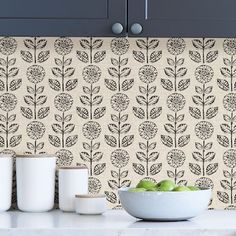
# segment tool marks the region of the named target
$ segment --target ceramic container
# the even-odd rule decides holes
[[[129,192],[128,189],[130,188],[126,188],[118,190],[119,197],[123,208],[131,215],[137,218],[148,220],[171,221],[185,220],[196,216],[200,214],[207,209],[211,198],[212,193],[212,189],[204,189],[196,191],[189,191],[177,192],[173,191],[167,192],[148,192]]]
[[[59,182],[59,208],[63,211],[75,211],[75,195],[78,194],[87,194],[88,192],[88,171],[87,167],[81,166],[79,167],[63,167],[59,168],[58,180]]]
[[[105,212],[106,210],[106,196],[104,195],[76,195],[75,198],[75,207],[76,213],[81,214],[87,214],[92,215],[101,214]]]
[[[48,211],[52,209],[54,205],[55,179],[56,163],[56,156],[52,155],[28,155],[26,156],[17,156],[16,161],[16,166],[17,188],[17,204],[19,209],[23,211],[32,212],[43,212]]]
[[[1,154],[0,157],[0,211],[4,211],[8,210],[11,206],[12,188],[12,182],[13,164],[13,157],[10,155],[5,154]]]

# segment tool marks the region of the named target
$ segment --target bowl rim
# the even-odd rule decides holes
[[[159,193],[172,194],[178,194],[189,193],[187,194],[191,193],[202,192],[206,192],[210,191],[211,193],[212,189],[210,188],[200,188],[200,190],[188,191],[151,191],[135,192],[131,192],[127,191],[131,188],[135,188],[133,187],[126,187],[118,189],[118,193],[121,192],[126,192],[132,194],[155,194]]]

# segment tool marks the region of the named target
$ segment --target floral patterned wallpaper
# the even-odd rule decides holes
[[[105,192],[111,208],[121,208],[117,193],[118,188],[134,185],[141,179],[145,178],[155,181],[168,178],[182,185],[194,185],[213,188],[213,197],[210,208],[235,209],[236,203],[236,39],[190,39],[172,38],[168,39],[146,38],[19,38],[0,38],[0,148],[3,153],[22,154],[56,153],[58,166],[85,165],[89,168],[89,190],[92,194]],[[16,195],[14,191],[13,197],[15,202]]]

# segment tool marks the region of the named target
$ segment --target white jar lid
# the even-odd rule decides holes
[[[68,170],[81,169],[89,169],[85,166],[66,166],[64,167],[60,167],[57,169],[62,170]]]
[[[16,155],[16,158],[54,158],[57,156],[50,154],[27,154],[23,155],[24,154],[20,155]]]
[[[75,198],[106,198],[105,194],[93,194],[95,195],[91,194],[79,194],[75,195]]]

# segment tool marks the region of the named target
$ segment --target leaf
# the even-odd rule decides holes
[[[68,136],[66,139],[66,144],[65,142],[66,147],[71,147],[77,143],[78,139],[78,135],[71,135],[73,136]]]
[[[166,67],[164,70],[165,74],[169,77],[175,77],[175,73],[173,69],[170,67]]]
[[[156,108],[152,108],[150,112],[150,117],[151,119],[155,119],[161,115],[162,111],[162,107],[154,107]]]
[[[6,133],[6,126],[2,124],[0,124],[0,133]]]
[[[106,56],[106,51],[99,51],[95,53],[93,59],[95,63],[98,63],[104,60]]]
[[[133,107],[133,111],[134,115],[140,119],[144,119],[145,117],[145,113],[143,108],[137,107]]]
[[[43,119],[43,118],[47,117],[50,112],[50,108],[48,107],[42,107],[44,108],[40,108],[38,111],[38,115],[37,113],[39,119]]]
[[[133,143],[134,139],[134,135],[129,135],[125,136],[122,140],[121,145],[122,143],[122,147],[128,147],[129,146]]]
[[[225,178],[231,178],[231,174],[226,170],[223,170],[223,174]]]
[[[14,79],[10,82],[10,86],[9,87],[11,91],[14,91],[21,87],[22,83],[22,79]]]
[[[113,170],[111,170],[111,176],[114,178],[119,178],[118,172]]]
[[[159,44],[159,40],[155,39],[154,39],[150,40],[150,41],[148,45],[148,49],[155,49]]]
[[[103,155],[103,153],[101,152],[95,152],[93,155],[92,161],[95,162],[100,161],[102,159]]]
[[[143,52],[139,51],[133,51],[133,56],[135,60],[141,63],[144,63],[145,61],[145,56]]]
[[[44,86],[41,86],[37,88],[36,93],[36,94],[40,94],[43,93],[44,89]]]
[[[147,159],[146,154],[143,152],[137,152],[136,155],[137,159],[142,162],[145,162]]]
[[[42,95],[38,97],[36,101],[36,105],[42,105],[47,101],[47,97],[44,95]]]
[[[210,119],[214,117],[218,114],[218,107],[210,107],[212,108],[207,109],[206,114],[206,118],[209,119]]]
[[[174,178],[175,176],[174,172],[170,170],[167,170],[167,176],[170,178]]]
[[[120,178],[121,177],[122,178],[126,178],[128,175],[128,170],[126,171],[121,172]]]
[[[125,187],[129,187],[131,185],[131,181],[129,180],[123,180],[121,183],[121,187],[124,188]]]
[[[98,39],[94,40],[94,41],[92,45],[92,49],[99,49],[103,44],[103,40],[99,39]]]
[[[17,75],[19,71],[19,69],[15,67],[14,67],[10,69],[8,75],[9,77],[13,77]]]
[[[119,119],[117,115],[113,114],[111,114],[111,120],[115,122],[119,122]]]
[[[212,105],[213,104],[215,100],[215,96],[211,95],[210,95],[206,97],[205,101],[205,105]]]
[[[86,96],[82,95],[81,97],[80,95],[80,100],[83,105],[90,105],[90,100],[88,96]]]
[[[220,201],[224,203],[229,203],[229,195],[225,192],[221,191],[217,191],[217,196]]]
[[[148,105],[156,105],[157,104],[159,100],[159,96],[155,95],[153,96],[152,96],[149,98]]]
[[[107,201],[113,204],[115,204],[117,201],[117,195],[116,197],[115,193],[106,191],[103,193],[105,193]]]
[[[191,116],[197,119],[200,119],[201,117],[201,113],[200,109],[199,109],[195,107],[189,107],[189,112]]]
[[[217,139],[218,143],[224,147],[229,147],[229,141],[228,137],[227,137],[223,135],[217,135]]]
[[[182,186],[187,186],[188,182],[187,184],[187,180],[181,180],[177,182],[177,185]]]
[[[97,86],[92,89],[92,94],[98,94],[100,90],[100,86]]]
[[[44,142],[41,142],[37,144],[36,149],[39,150],[43,149],[44,147]]]
[[[146,42],[142,39],[140,39],[136,40],[136,42],[137,46],[141,49],[147,49],[147,47],[148,47]]]
[[[175,121],[175,119],[173,115],[169,114],[167,114],[167,117],[168,121],[173,122]]]
[[[207,53],[206,58],[206,62],[209,63],[210,63],[216,60],[218,56],[218,51],[211,51]]]
[[[12,148],[17,146],[18,145],[19,145],[22,140],[22,135],[15,135],[17,136],[12,136],[10,139],[10,147],[12,147]]]
[[[151,63],[154,63],[160,60],[162,56],[162,51],[154,51],[150,54],[150,58],[149,59]]]
[[[130,75],[131,71],[131,69],[127,67],[126,67],[122,69],[120,75],[120,77],[126,77]]]
[[[0,136],[0,147],[4,147],[5,143],[5,139],[4,141],[3,137]]]
[[[77,107],[76,110],[77,114],[82,118],[84,119],[88,119],[89,115],[89,113],[87,109],[82,107]]]
[[[214,39],[210,39],[206,41],[205,45],[205,49],[209,49],[213,48],[215,44],[215,40]]]
[[[59,122],[62,122],[63,120],[61,116],[57,114],[55,114],[55,120]]]
[[[65,127],[64,133],[66,134],[69,133],[73,132],[73,131],[75,127],[75,125],[73,124],[67,124]]]
[[[69,58],[65,60],[64,65],[64,66],[68,66],[71,65],[72,61],[72,58]],[[61,65],[62,67],[62,64]]]
[[[168,147],[172,147],[173,145],[173,139],[169,136],[165,135],[161,135],[161,139],[162,143]]]
[[[156,147],[156,142],[152,142],[154,143],[149,144],[148,149],[150,150],[154,150]]]
[[[99,95],[98,95],[94,97],[92,103],[94,105],[98,105],[102,103],[103,97]]]
[[[53,75],[59,78],[61,78],[62,77],[62,73],[61,69],[57,67],[53,67],[52,70]]]
[[[50,56],[50,51],[48,50],[46,51],[41,51],[38,55],[37,61],[40,63],[42,63],[46,61]]]
[[[201,56],[199,52],[195,51],[189,51],[189,55],[190,59],[197,63],[200,63],[201,61]]]
[[[107,88],[113,91],[116,91],[117,89],[117,84],[115,80],[111,79],[105,79],[105,84]]]
[[[159,173],[161,171],[162,167],[162,163],[157,163],[159,164],[155,164],[151,165],[150,169],[150,173],[151,175],[155,175]]]
[[[108,72],[112,77],[117,78],[119,77],[118,70],[116,68],[112,67],[110,67],[109,69],[108,67]]]
[[[192,173],[196,175],[200,175],[201,173],[201,167],[197,164],[193,163],[189,163],[189,168]]]
[[[3,91],[5,88],[4,82],[1,80],[0,81],[0,91]]]
[[[55,147],[60,147],[61,143],[61,142],[58,136],[53,135],[49,135],[49,140],[50,144],[54,146]]]
[[[96,144],[95,142],[92,146],[92,150],[98,150],[100,146],[100,143],[98,141]]]
[[[136,96],[136,98],[137,102],[141,105],[146,105],[147,103],[146,98],[143,96],[140,95]]]
[[[2,66],[6,66],[7,64],[6,60],[4,58],[0,58],[0,65]],[[12,59],[11,58],[11,60],[12,60]],[[9,62],[8,61],[8,63],[9,63]]]
[[[220,183],[223,189],[224,188],[226,190],[230,190],[231,189],[230,182],[227,180],[221,180]]]
[[[221,124],[220,126],[221,130],[225,133],[229,133],[230,134],[231,133],[231,129],[229,125],[227,124]]]
[[[86,152],[81,152],[80,155],[80,157],[83,161],[88,162],[90,161],[90,157],[88,153]]]
[[[74,73],[75,71],[75,69],[71,67],[70,67],[66,69],[64,75],[65,78],[71,77]]]
[[[68,91],[70,91],[74,89],[78,84],[78,79],[70,79],[66,82],[65,89]]]
[[[192,42],[193,46],[197,49],[203,49],[203,45],[202,41],[198,39],[196,39],[192,40]]]
[[[187,127],[187,125],[185,124],[179,124],[177,127],[176,133],[182,133],[186,131]]]
[[[217,83],[219,87],[220,88],[225,91],[228,91],[229,89],[229,84],[227,80],[223,79],[217,79]]]
[[[14,133],[18,130],[19,126],[18,124],[11,124],[9,127],[8,132],[9,134]]]
[[[180,147],[184,147],[185,146],[189,143],[190,139],[190,135],[185,135],[181,136],[178,140],[178,146]]]
[[[176,77],[182,77],[186,75],[187,71],[187,69],[183,67],[181,69],[180,67],[177,71]]]
[[[0,67],[0,77],[4,77],[5,79],[6,75],[5,69],[4,69]]]
[[[149,162],[153,162],[157,160],[159,156],[159,153],[157,152],[153,152],[149,155],[148,160]]]
[[[135,172],[136,173],[140,175],[144,175],[145,173],[145,169],[143,165],[142,164],[134,163],[133,164],[133,168]]]
[[[105,135],[105,140],[108,145],[112,147],[116,147],[117,145],[117,141],[115,137],[111,135]]]
[[[108,180],[108,184],[111,189],[113,190],[117,190],[119,188],[118,185],[117,181],[115,180]]]
[[[88,40],[86,39],[81,39],[80,42],[81,47],[83,47],[85,49],[90,49],[90,44]]]
[[[99,175],[103,173],[105,171],[106,167],[106,163],[103,163],[95,165],[94,170],[94,175]]]
[[[32,108],[22,107],[19,109],[21,110],[21,114],[26,118],[28,119],[32,119],[33,117],[33,113],[31,109]]]
[[[193,152],[192,155],[195,160],[201,162],[203,161],[203,157],[201,153],[199,152]]]
[[[33,57],[32,53],[31,53],[28,51],[21,51],[21,56],[23,60],[29,63],[32,63],[33,61]]]
[[[222,75],[227,78],[230,78],[231,77],[231,73],[229,69],[225,67],[222,67],[220,70]]]
[[[94,111],[93,118],[98,119],[104,116],[106,112],[106,107],[99,107],[101,108],[96,108]]]
[[[192,96],[192,98],[193,102],[197,105],[202,105],[203,103],[203,101],[201,97],[197,95],[196,95]]]
[[[211,175],[215,173],[218,169],[218,163],[215,163],[207,165],[206,170],[207,175]]]
[[[42,39],[38,40],[38,41],[36,45],[36,49],[42,49],[46,46],[47,42],[46,39]]]
[[[108,124],[108,128],[110,132],[115,133],[117,134],[118,132],[118,126],[115,124]]]
[[[2,114],[0,114],[0,121],[2,122],[6,122],[6,117]],[[14,121],[14,120],[13,119],[13,121]]]
[[[121,127],[120,132],[121,134],[129,132],[131,128],[131,125],[129,124],[123,124]]]
[[[34,144],[30,143],[32,142],[27,142],[27,148],[30,150],[34,150],[35,148]]]
[[[87,53],[83,51],[77,51],[76,54],[77,58],[82,62],[87,63],[89,62],[89,57]]]
[[[61,87],[60,82],[56,79],[49,79],[49,84],[52,89],[56,91],[60,91]]]
[[[178,90],[181,91],[182,91],[188,88],[190,84],[190,79],[183,79],[179,81],[178,86]]]
[[[175,130],[173,125],[171,124],[165,124],[164,126],[165,130],[169,133],[175,133]]]
[[[123,58],[120,62],[120,66],[124,66],[128,64],[128,58]]]
[[[122,82],[122,86],[121,86],[123,91],[126,91],[133,87],[134,83],[134,79],[126,79]]]
[[[180,171],[179,171],[176,176],[178,178],[182,178],[184,175],[184,170]]]
[[[208,162],[212,161],[215,157],[215,153],[213,152],[208,152],[205,156],[205,158],[204,158],[207,163],[208,160]]]
[[[210,150],[212,147],[213,143],[211,142],[210,142],[206,144],[204,148],[206,149],[204,150]]]
[[[85,142],[83,142],[83,147],[85,150],[89,150],[89,152],[91,148],[90,144],[89,144]]]
[[[171,80],[167,79],[161,79],[161,84],[163,88],[169,91],[172,91],[173,89],[173,84]]]
[[[128,114],[124,114],[126,115],[122,115],[120,119],[120,122],[126,122],[128,118]]]

